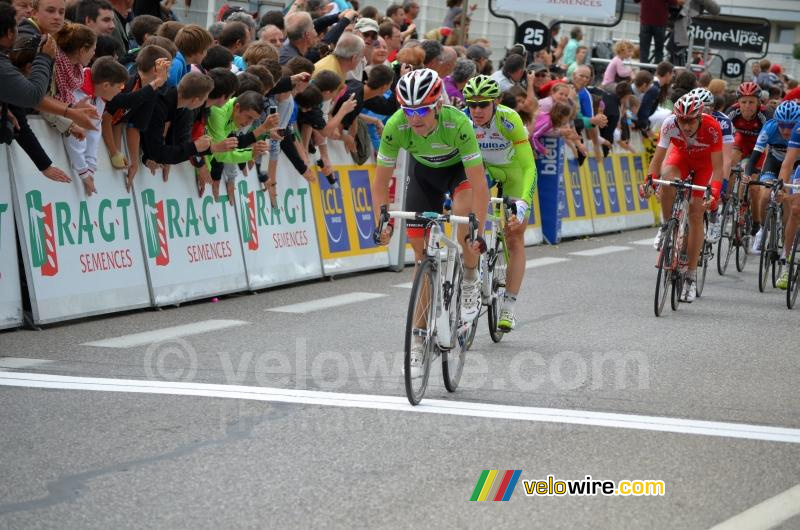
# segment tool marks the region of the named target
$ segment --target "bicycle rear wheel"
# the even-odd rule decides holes
[[[776,228],[774,231],[771,256],[772,266],[772,287],[777,289],[777,281],[780,277],[783,269],[783,264],[780,258],[782,254],[783,241],[784,237],[782,223],[780,219],[780,215],[779,212],[776,216]]]
[[[748,208],[744,214],[744,220],[737,225],[736,230],[736,267],[738,272],[743,272],[747,261],[749,251],[752,244],[753,236],[751,233],[753,227],[752,214]]]
[[[800,246],[800,230],[798,230],[795,236],[790,254],[790,259],[787,264],[788,270],[787,299],[787,307],[792,310],[796,303],[797,298],[800,291],[800,263],[797,262],[800,260],[800,252],[797,251]]]
[[[454,392],[457,388],[462,374],[467,348],[468,335],[475,326],[471,326],[460,335],[457,330],[461,327],[461,284],[463,276],[463,272],[460,265],[457,265],[457,269],[450,298],[446,305],[449,313],[449,320],[452,334],[455,335],[452,348],[442,352],[442,368],[444,384],[448,392]],[[473,321],[477,320],[477,316]]]
[[[660,253],[657,265],[658,270],[654,301],[654,312],[657,317],[661,315],[666,301],[670,286],[670,281],[672,276],[673,256],[673,249],[674,243],[673,236],[675,220],[670,220],[663,232],[663,236]]]
[[[773,222],[774,217],[773,210],[770,208],[767,213],[765,223],[762,234],[761,241],[758,284],[759,291],[763,293],[765,290],[771,262],[771,249],[769,248],[771,240],[771,234],[773,230]]]
[[[416,405],[421,401],[427,387],[430,370],[430,363],[436,347],[435,343],[434,328],[437,303],[437,295],[436,276],[433,264],[430,260],[424,260],[420,265],[412,287],[407,315],[404,363],[404,378],[407,397],[411,405]],[[421,357],[418,374],[412,374],[412,362],[411,358],[412,344],[421,342],[422,346]]]
[[[493,342],[497,343],[502,340],[504,334],[498,327],[503,294],[505,290],[507,263],[505,256],[505,244],[503,239],[498,237],[493,256],[489,266],[490,268],[492,280],[491,289],[491,298],[487,313],[489,330]]]
[[[724,275],[726,271],[731,257],[736,248],[734,242],[736,235],[733,214],[733,202],[730,198],[723,207],[722,215],[720,240],[717,243],[717,270],[719,275]]]

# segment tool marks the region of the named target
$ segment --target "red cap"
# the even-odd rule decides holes
[[[796,100],[800,99],[800,87],[798,87],[793,89],[788,92],[787,93],[784,98],[784,101],[789,101]]]
[[[781,65],[779,64],[774,64],[770,67],[769,71],[770,73],[774,73],[778,75],[782,74],[783,70]]]
[[[447,27],[441,27],[439,31],[441,35],[445,37],[449,36],[452,32],[452,29]]]
[[[564,82],[561,80],[551,80],[540,87],[539,92],[541,95],[541,97],[548,97],[553,86]]]

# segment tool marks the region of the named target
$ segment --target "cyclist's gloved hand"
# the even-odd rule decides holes
[[[519,221],[523,223],[526,218],[527,211],[528,209],[528,205],[525,201],[521,200],[515,201],[516,212],[516,216]]]
[[[482,254],[487,251],[487,245],[483,237],[479,235],[474,238],[476,239],[470,239],[469,235],[466,235],[464,238],[466,244],[470,246],[476,252]]]
[[[716,211],[717,208],[722,187],[722,181],[715,181],[711,183],[711,199],[709,203],[709,207],[711,211]]]
[[[658,176],[656,175],[648,175],[644,183],[638,186],[638,190],[640,198],[645,199],[650,197],[654,193],[655,189],[655,185],[652,180]]]

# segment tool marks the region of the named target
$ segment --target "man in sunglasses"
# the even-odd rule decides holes
[[[757,139],[756,144],[746,166],[746,174],[756,178],[756,164],[762,156],[764,150],[768,148],[766,157],[762,168],[760,181],[772,181],[780,176],[787,184],[798,164],[796,155],[797,147],[800,147],[800,133],[798,129],[800,125],[800,105],[792,101],[785,101],[778,106],[774,114],[774,118],[766,122]],[[786,199],[785,215],[790,215],[786,224],[785,237],[788,244],[784,246],[781,258],[785,264],[786,253],[790,251],[797,225],[797,216],[790,214],[792,204],[796,204],[795,209],[800,208],[799,196],[795,194]],[[760,190],[758,197],[759,204],[754,204],[753,209],[761,213],[762,219],[770,196],[767,190]],[[783,273],[775,285],[785,290],[788,282],[788,270],[784,269]],[[753,242],[753,249],[761,250],[760,239]],[[789,151],[794,151],[794,157],[787,163]]]
[[[489,196],[483,162],[471,123],[465,114],[453,107],[442,105],[441,98],[443,83],[435,71],[424,68],[404,74],[397,83],[396,94],[401,108],[392,115],[385,125],[377,158],[375,183],[372,189],[374,212],[378,220],[381,206],[388,204],[389,182],[394,170],[399,150],[403,149],[411,154],[405,209],[418,212],[442,211],[445,195],[448,191],[452,198],[452,212],[457,215],[476,214],[480,227],[484,226],[488,209]],[[462,318],[469,323],[478,315],[480,308],[480,283],[478,269],[480,253],[485,251],[485,243],[479,235],[474,241],[468,241],[468,226],[459,226],[458,237],[464,251],[464,277],[462,283]],[[407,225],[408,236],[418,262],[424,257],[424,223],[409,221]],[[387,244],[394,230],[391,225],[378,235],[382,244]]]
[[[537,178],[536,168],[527,130],[518,114],[511,108],[498,104],[497,100],[501,95],[500,87],[496,80],[488,76],[478,75],[468,81],[463,91],[468,109],[465,111],[472,121],[477,140],[489,177],[502,186],[502,195],[515,199],[515,215],[510,218],[506,227],[506,243],[509,253],[509,259],[505,291],[498,326],[501,331],[510,332],[515,326],[514,308],[525,271],[524,235]]]
[[[722,187],[722,131],[720,125],[714,117],[703,113],[704,105],[698,97],[687,94],[674,103],[673,115],[666,118],[662,125],[659,141],[650,163],[647,181],[640,189],[640,195],[647,197],[655,190],[652,179],[661,177],[666,180],[686,179],[691,171],[695,172],[693,184],[699,186],[711,185],[711,199],[704,203],[702,191],[692,191],[689,207],[689,231],[687,243],[687,274],[680,300],[690,303],[696,298],[696,269],[704,236],[703,215],[704,208],[715,212]],[[662,217],[665,221],[670,218],[676,190],[671,186],[664,186],[660,191]]]

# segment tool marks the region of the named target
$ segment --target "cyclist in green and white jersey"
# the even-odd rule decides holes
[[[455,215],[464,216],[475,213],[480,226],[484,226],[488,209],[489,195],[481,153],[478,147],[471,122],[459,109],[442,104],[443,83],[436,72],[430,69],[419,69],[403,75],[397,84],[396,93],[401,108],[390,117],[384,127],[377,159],[375,182],[372,188],[374,213],[379,220],[381,206],[387,205],[389,184],[400,149],[405,149],[411,156],[404,208],[409,211],[442,211],[445,195],[448,191],[452,198],[452,210]],[[482,237],[478,236],[475,241],[467,241],[469,227],[459,226],[458,239],[463,249],[464,274],[462,284],[462,319],[471,322],[480,312],[480,282],[478,270],[480,254],[487,248]],[[408,238],[419,264],[424,254],[424,223],[409,221],[407,225]],[[379,236],[383,244],[387,244],[393,229],[389,224]]]
[[[515,326],[514,307],[522,282],[525,270],[524,234],[526,228],[529,209],[532,203],[537,177],[536,168],[527,130],[518,114],[513,109],[496,103],[501,94],[499,84],[489,76],[479,75],[469,80],[463,90],[467,106],[465,112],[471,119],[487,172],[491,179],[503,186],[503,195],[513,198],[516,204],[516,215],[511,218],[506,226],[505,239],[509,255],[505,294],[497,328],[505,332],[511,331]]]

